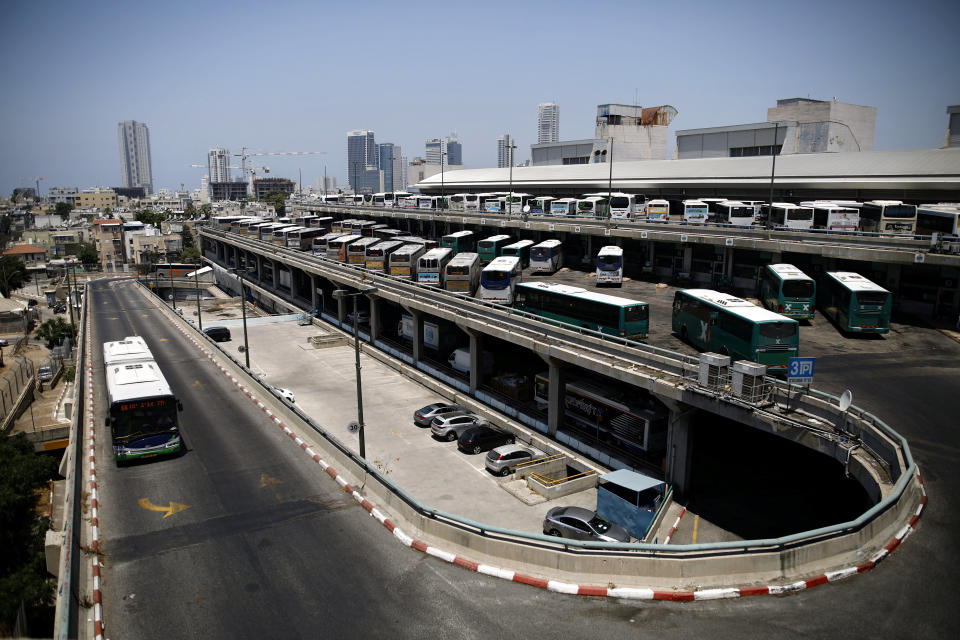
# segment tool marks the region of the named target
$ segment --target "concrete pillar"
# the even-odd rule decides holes
[[[778,264],[782,263],[783,259],[782,252],[773,252],[771,255],[771,260],[770,264]]]
[[[549,435],[555,438],[558,428],[563,422],[565,404],[563,391],[565,387],[566,375],[562,362],[552,357],[541,355],[542,359],[548,364],[548,393],[547,422]]]
[[[901,278],[901,265],[893,263],[886,263],[886,281],[884,287],[892,291],[898,292]]]
[[[585,254],[582,260],[583,264],[588,264],[593,262],[594,254],[592,247],[592,240],[593,236],[590,234],[586,235],[587,241],[587,246]]]
[[[692,270],[693,248],[692,246],[685,246],[683,249],[682,268],[682,272],[686,274],[691,274]]]
[[[337,299],[337,317],[338,323],[342,326],[345,320],[347,299],[346,297],[342,297]]]
[[[652,269],[656,268],[655,267],[655,254],[656,242],[651,240],[647,242],[648,248],[648,260]]]
[[[311,274],[307,274],[310,282],[311,302],[311,308],[314,309],[318,308],[319,304],[319,295],[317,289],[317,279],[315,275]]]
[[[733,275],[734,255],[734,249],[731,247],[724,247],[724,277],[732,282]]]
[[[423,312],[412,308],[402,307],[405,312],[413,318],[412,354],[414,362],[418,362],[422,358],[423,350]]]
[[[373,343],[379,338],[380,328],[379,314],[380,310],[379,305],[379,299],[375,294],[367,296],[369,302],[370,328],[370,342]]]
[[[692,453],[693,447],[692,420],[698,412],[692,409],[680,407],[670,409],[667,441],[666,480],[673,485],[676,497],[683,496],[690,487],[690,483],[692,467]]]
[[[482,335],[475,331],[468,331],[469,337],[470,359],[469,383],[471,396],[475,394],[479,385],[480,373],[480,354],[482,346]]]
[[[289,271],[290,276],[291,298],[293,301],[297,298],[299,294],[297,284],[297,279],[296,275],[297,271],[295,268],[291,267]]]

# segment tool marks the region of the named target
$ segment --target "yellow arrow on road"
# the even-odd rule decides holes
[[[143,509],[161,512],[165,512],[164,518],[189,508],[191,508],[187,505],[171,501],[167,507],[155,505],[147,498],[141,498],[138,502]]]
[[[270,476],[266,473],[262,473],[260,479],[260,487],[264,488],[268,486],[283,484],[283,481],[277,478]]]

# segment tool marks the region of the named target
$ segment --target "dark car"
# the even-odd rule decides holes
[[[414,412],[414,423],[420,427],[430,427],[434,418],[441,416],[447,417],[457,415],[464,415],[468,413],[467,409],[458,405],[447,403],[434,403],[421,408]]]
[[[489,426],[477,426],[468,428],[463,431],[458,439],[458,448],[466,452],[476,454],[507,444],[513,444],[516,438],[511,434]]]
[[[54,304],[53,311],[55,314],[61,314],[66,313],[67,309],[65,304],[61,303],[59,303],[55,305]]]
[[[630,542],[630,535],[623,527],[609,522],[600,517],[596,512],[584,508],[569,506],[571,507],[556,507],[547,512],[543,525],[543,531],[545,535],[562,537],[579,540],[602,542]]]
[[[231,335],[229,330],[227,327],[219,326],[214,326],[206,328],[203,332],[215,342],[231,341]]]

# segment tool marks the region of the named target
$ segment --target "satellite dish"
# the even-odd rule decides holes
[[[839,407],[841,411],[847,411],[851,405],[852,401],[852,393],[850,390],[846,390],[841,396],[839,402]]]

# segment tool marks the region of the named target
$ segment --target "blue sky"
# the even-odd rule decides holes
[[[946,105],[960,104],[960,42],[952,27],[960,22],[960,2],[917,2],[639,2],[361,2],[66,2],[9,0],[4,5],[4,36],[0,41],[0,84],[0,195],[43,176],[42,186],[116,186],[122,184],[116,125],[125,118],[145,122],[150,128],[155,188],[197,187],[205,171],[188,165],[205,163],[207,148],[223,145],[236,153],[243,146],[262,151],[326,151],[317,157],[257,159],[274,174],[314,184],[325,171],[345,183],[346,131],[372,128],[378,142],[400,143],[407,158],[424,155],[424,139],[459,133],[469,167],[495,166],[496,137],[509,132],[518,142],[517,160],[527,157],[535,140],[537,103],[550,100],[560,104],[560,139],[591,138],[598,103],[672,104],[679,112],[670,130],[683,129],[763,121],[778,98],[808,97],[877,106],[875,149],[931,148],[942,145],[947,123]]]

